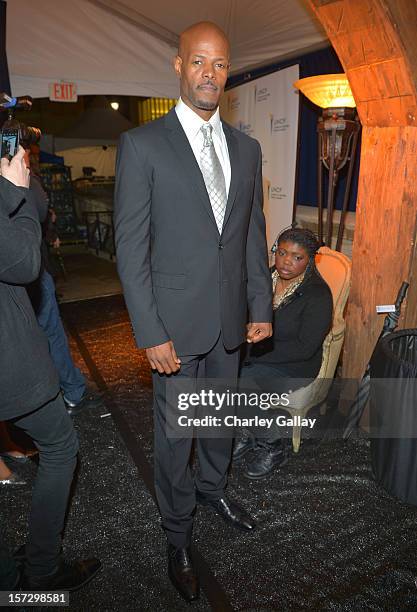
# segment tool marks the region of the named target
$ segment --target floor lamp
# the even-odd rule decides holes
[[[349,199],[355,156],[360,129],[360,123],[356,111],[356,106],[346,74],[330,74],[304,78],[295,82],[294,86],[302,92],[312,102],[323,109],[322,115],[318,120],[318,231],[319,242],[323,242],[323,165],[327,170],[329,174],[327,197],[327,220],[325,244],[331,248],[332,244],[333,219],[335,192],[340,170],[348,163],[348,171],[336,245],[336,250],[341,251],[345,220]]]

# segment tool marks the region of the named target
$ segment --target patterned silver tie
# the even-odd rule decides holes
[[[221,233],[223,224],[227,200],[225,180],[224,174],[218,157],[216,153],[212,137],[212,130],[213,128],[211,124],[205,124],[200,127],[204,137],[204,142],[200,157],[200,165],[206,187],[209,197],[219,233]]]

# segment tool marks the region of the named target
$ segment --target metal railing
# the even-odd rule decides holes
[[[109,255],[110,259],[115,258],[115,245],[114,234],[113,211],[94,211],[92,212],[85,212],[84,215],[86,220],[87,234],[87,239],[88,247],[95,250],[97,256],[104,253]]]

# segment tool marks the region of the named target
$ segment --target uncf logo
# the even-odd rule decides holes
[[[270,114],[270,133],[274,132],[281,131],[287,127],[288,127],[287,121],[287,117],[283,117],[275,118],[274,114]]]

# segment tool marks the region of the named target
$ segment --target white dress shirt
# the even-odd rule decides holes
[[[223,171],[225,179],[226,193],[228,196],[230,187],[231,175],[231,168],[229,155],[226,138],[223,129],[218,108],[208,122],[206,122],[179,98],[178,102],[175,109],[177,116],[186,135],[198,164],[200,165],[200,155],[203,148],[204,138],[201,130],[201,126],[207,123],[211,124],[213,128],[212,133],[213,143]]]

